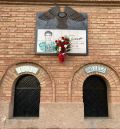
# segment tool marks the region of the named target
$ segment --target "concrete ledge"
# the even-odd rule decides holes
[[[84,113],[83,104],[81,103],[41,103],[40,110],[40,117],[36,118],[9,118],[9,116],[7,116],[9,105],[6,103],[1,103],[1,107],[5,110],[3,110],[4,112],[3,113],[1,109],[0,121],[0,127],[5,129],[9,128],[10,129],[18,129],[18,128],[22,129],[26,129],[31,128],[38,129],[43,128],[41,129],[50,128],[65,128],[75,128],[85,129],[83,128],[92,129],[98,129],[107,128],[107,129],[111,128],[113,129],[113,128],[117,129],[120,125],[119,115],[120,113],[119,108],[120,110],[120,105],[114,105],[110,106],[112,107],[110,112],[112,112],[112,117],[103,118],[84,118]]]

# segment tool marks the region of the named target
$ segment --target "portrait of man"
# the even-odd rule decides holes
[[[49,53],[55,53],[56,52],[55,47],[55,43],[56,42],[52,41],[52,35],[53,35],[51,31],[47,31],[44,33],[45,41],[40,42],[39,44],[39,48],[42,52]]]

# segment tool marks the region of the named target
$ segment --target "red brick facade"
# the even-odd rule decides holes
[[[68,56],[63,64],[59,63],[57,56],[44,56],[35,54],[35,41],[36,13],[40,11],[43,12],[55,5],[43,4],[39,2],[32,4],[21,4],[17,4],[13,2],[12,4],[3,4],[1,1],[0,8],[0,113],[1,111],[0,120],[0,127],[7,129],[18,129],[20,126],[20,129],[27,128],[27,127],[36,129],[43,128],[91,128],[89,129],[98,128],[96,129],[105,128],[110,128],[119,129],[120,127],[119,121],[120,111],[119,112],[120,106],[120,8],[118,4],[120,5],[119,1],[112,4],[106,1],[106,3],[100,3],[94,2],[94,4],[90,6],[82,2],[77,5],[70,6],[79,12],[83,12],[88,14],[88,56]],[[29,64],[39,68],[39,72],[35,75],[41,83],[41,101],[43,105],[41,112],[49,111],[45,116],[41,115],[40,122],[38,119],[37,121],[30,119],[30,121],[24,121],[24,124],[21,120],[10,119],[12,116],[12,104],[13,89],[15,81],[19,76],[14,69],[18,66],[26,65]],[[102,118],[98,120],[94,119],[95,123],[92,124],[92,120],[87,120],[85,121],[83,113],[83,94],[82,87],[84,82],[87,77],[94,74],[99,75],[106,79],[108,83],[109,108],[110,116],[107,120]],[[94,72],[90,74],[85,73],[84,68],[90,64],[96,64],[105,66],[109,71],[105,74]],[[80,115],[77,114],[76,109],[80,107]],[[72,113],[76,112],[73,118],[68,116],[73,114]],[[44,121],[48,115],[49,118],[45,124]],[[58,115],[61,111],[65,116]],[[72,104],[79,104],[76,108]],[[52,114],[54,114],[53,116],[57,118],[52,118]],[[4,124],[4,116],[6,122]],[[33,120],[33,125],[28,123],[31,123]],[[75,117],[75,119],[77,122],[73,121]],[[64,2],[61,7],[63,8]],[[50,104],[54,104],[51,107]],[[61,103],[63,105],[58,105]],[[73,125],[70,123],[73,122]],[[22,123],[24,126],[23,128]]]

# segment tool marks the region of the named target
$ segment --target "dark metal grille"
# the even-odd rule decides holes
[[[25,76],[21,76],[18,80],[15,87],[14,104],[14,116],[17,117],[38,117],[39,115],[39,111],[40,95],[40,84],[36,77],[35,77],[31,75],[23,75]]]
[[[90,117],[100,117],[98,116],[103,117],[108,116],[108,109],[107,94],[107,87],[105,82],[101,77],[93,75],[93,76],[88,77],[85,81],[84,84],[83,89],[83,93],[84,109],[84,116],[87,117],[87,116]]]

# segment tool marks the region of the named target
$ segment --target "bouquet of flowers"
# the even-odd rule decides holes
[[[65,58],[67,52],[70,51],[70,44],[71,46],[70,39],[67,37],[61,37],[61,39],[55,41],[56,43],[56,44],[55,48],[58,54],[58,57],[60,62],[64,62],[64,58]]]

